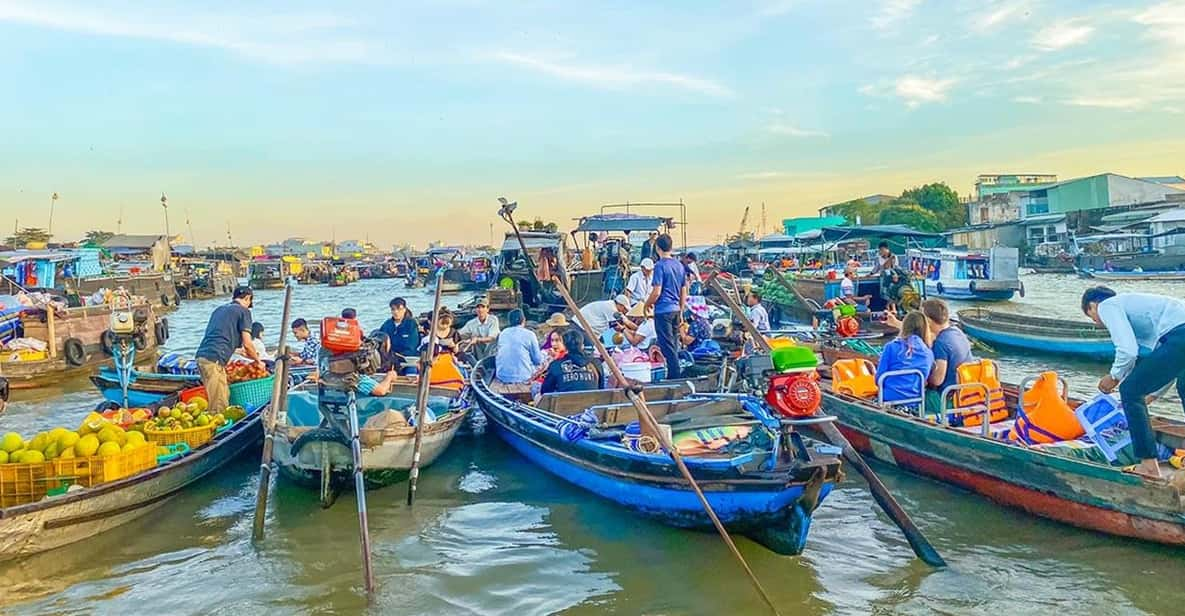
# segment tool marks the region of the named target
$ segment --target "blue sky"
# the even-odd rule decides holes
[[[487,240],[497,195],[519,199],[522,214],[566,221],[608,202],[685,199],[696,238],[706,240],[734,230],[745,204],[767,203],[770,225],[785,216],[812,214],[820,204],[942,179],[966,195],[977,172],[1047,171],[1069,177],[1105,171],[1144,175],[1185,173],[1185,2],[981,1],[939,0],[603,3],[443,1],[420,7],[384,2],[133,3],[0,0],[0,112],[5,146],[0,149],[0,224],[45,224],[49,193],[61,193],[54,230],[66,236],[113,225],[123,207],[126,231],[152,231],[163,226],[158,195],[168,192],[174,232],[188,210],[200,244],[223,238],[228,220],[239,242],[260,242],[292,235],[366,237],[382,243]]]

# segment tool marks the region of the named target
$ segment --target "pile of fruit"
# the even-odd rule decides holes
[[[27,442],[16,432],[5,433],[0,440],[0,464],[11,463],[41,463],[51,460],[99,456],[106,457],[150,445],[142,432],[128,431],[108,421],[96,413],[90,413],[76,431],[61,427],[39,433]]]
[[[194,397],[189,403],[179,402],[172,407],[162,406],[157,410],[155,418],[148,421],[145,425],[149,428],[156,431],[179,431],[187,428],[214,426],[215,428],[223,426],[240,413],[246,414],[237,407],[228,407],[224,413],[212,414],[208,413],[208,401],[201,397]]]
[[[797,297],[777,280],[772,273],[767,273],[764,277],[763,284],[757,289],[763,299],[771,303],[783,306],[795,306],[798,302]]]
[[[249,362],[236,361],[228,364],[226,369],[229,383],[232,384],[241,382],[266,378],[270,374],[266,368],[255,363]]]

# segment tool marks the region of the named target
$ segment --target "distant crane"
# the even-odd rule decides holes
[[[738,232],[738,239],[743,239],[745,234],[750,212],[750,206],[746,205],[740,224]]]
[[[766,233],[766,225],[767,221],[766,212],[766,206],[764,202],[762,202],[761,207],[760,237],[764,237]]]

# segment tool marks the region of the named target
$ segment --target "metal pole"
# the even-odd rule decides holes
[[[431,320],[428,344],[422,352],[420,359],[420,371],[417,392],[416,408],[417,412],[412,464],[409,476],[409,487],[407,495],[407,502],[409,506],[413,505],[418,482],[423,433],[423,427],[429,395],[430,385],[430,369],[435,353],[435,346],[437,339],[437,329],[441,306],[444,268],[439,268],[436,274],[436,283],[433,312]]]
[[[273,387],[273,395],[271,405],[265,410],[264,421],[264,429],[265,433],[253,525],[252,541],[262,540],[264,533],[264,524],[271,474],[271,465],[274,448],[274,436],[278,413],[278,405],[284,405],[285,400],[288,365],[286,338],[291,305],[292,289],[291,285],[286,285],[279,342],[277,349],[277,361],[279,365]]]
[[[55,191],[51,197],[51,209],[49,219],[48,234],[50,239],[52,239],[53,231],[53,218],[55,206],[59,196]],[[48,239],[47,242],[48,245]]]

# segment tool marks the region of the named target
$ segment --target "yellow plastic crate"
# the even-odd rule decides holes
[[[147,441],[163,446],[181,443],[187,443],[191,449],[196,449],[211,441],[217,427],[212,423],[206,426],[196,426],[175,431],[157,430],[147,426],[143,427]]]
[[[0,508],[15,506],[38,501],[45,497],[50,489],[63,487],[63,483],[55,474],[51,463],[40,463],[18,464],[14,463],[0,464]]]
[[[95,456],[80,458],[55,459],[47,463],[53,466],[53,472],[59,480],[68,481],[87,487],[92,487],[125,478],[153,468],[157,465],[156,448],[151,442],[129,451],[107,456]]]
[[[48,350],[39,351],[30,349],[21,349],[19,350],[8,350],[0,351],[0,361],[11,362],[18,362],[41,361],[48,359]]]

